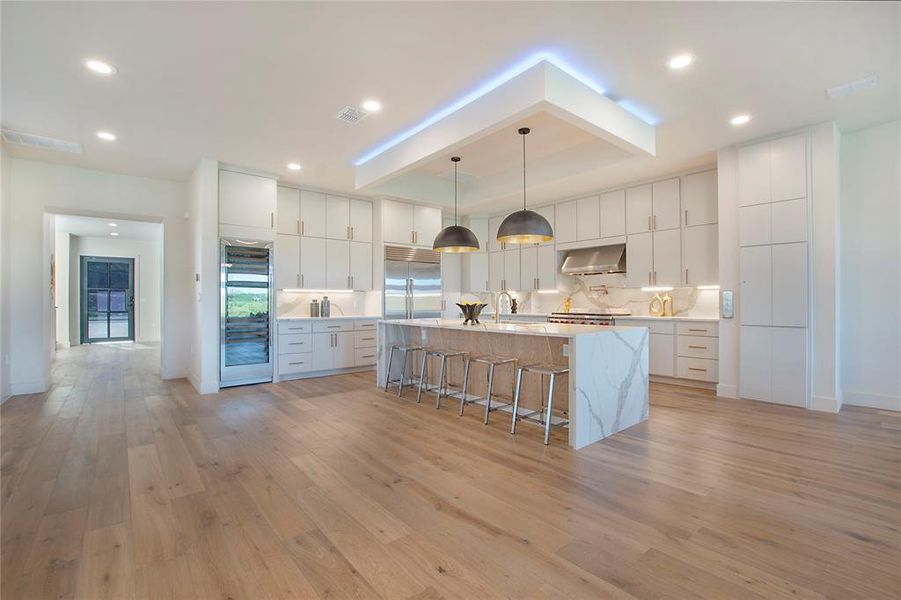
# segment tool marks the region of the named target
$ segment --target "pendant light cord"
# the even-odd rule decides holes
[[[526,211],[526,161],[525,138],[525,133],[522,134],[522,143],[523,151],[522,149],[523,159],[523,210]]]
[[[457,167],[458,161],[454,161],[454,170],[455,168],[454,177],[454,206],[455,226],[458,225],[457,210]]]

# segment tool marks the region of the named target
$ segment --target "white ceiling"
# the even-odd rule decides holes
[[[55,231],[67,233],[82,237],[98,237],[119,240],[162,240],[162,225],[157,223],[88,217],[57,214],[55,218]],[[117,232],[119,236],[111,236],[111,232]],[[117,227],[111,227],[109,223],[115,223]]]
[[[9,146],[9,154],[117,172],[184,180],[201,156],[277,173],[290,182],[353,193],[353,160],[536,51],[553,52],[620,101],[638,107],[657,123],[657,155],[589,168],[562,181],[529,189],[532,200],[560,198],[712,162],[717,148],[766,134],[831,119],[844,131],[899,117],[899,3],[582,3],[381,3],[162,3],[2,2],[2,127],[84,143],[83,156]],[[385,108],[354,126],[336,121],[332,116],[346,104],[357,104],[369,96],[381,100]],[[823,88],[878,74],[878,87],[828,101]],[[86,72],[81,62],[88,57],[106,58],[120,69],[117,76],[103,79]],[[667,57],[686,50],[697,56],[694,64],[680,73],[665,67]],[[730,115],[749,112],[754,119],[742,129],[728,125]],[[114,131],[120,139],[108,144],[93,137],[100,128]],[[289,160],[304,164],[299,174],[284,169]],[[465,170],[481,168],[467,159]],[[509,159],[498,157],[491,164],[503,165]],[[516,204],[515,196],[497,202]]]

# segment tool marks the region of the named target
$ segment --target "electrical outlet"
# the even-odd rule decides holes
[[[569,355],[569,346],[568,344],[564,344],[562,348],[562,352],[564,357],[568,357]]]

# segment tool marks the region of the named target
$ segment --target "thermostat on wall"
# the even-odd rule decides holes
[[[721,293],[721,317],[725,319],[730,319],[734,317],[733,294],[733,290],[723,290]]]

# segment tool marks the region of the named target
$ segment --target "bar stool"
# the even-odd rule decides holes
[[[423,348],[417,397],[417,403],[421,403],[421,396],[425,383],[427,361],[430,356],[439,359],[440,364],[436,395],[436,410],[440,408],[442,389],[448,390],[447,375],[447,364],[449,358],[459,358],[465,363],[466,351],[449,348],[444,342],[444,337],[438,319],[423,324],[423,335],[426,341]]]
[[[486,334],[489,353],[485,355],[478,355],[466,354],[463,381],[460,403],[459,417],[463,415],[465,404],[477,402],[475,400],[466,400],[470,370],[473,363],[487,365],[487,380],[486,399],[484,418],[484,424],[488,425],[490,412],[511,405],[508,403],[492,408],[491,403],[493,388],[495,367],[506,365],[511,365],[511,375],[515,377],[517,358],[503,356],[496,352],[493,336],[484,325],[480,325]]]
[[[522,416],[521,418],[534,420],[544,427],[544,444],[548,446],[553,414],[553,397],[556,377],[569,374],[569,366],[553,365],[553,356],[549,338],[546,327],[539,325],[517,325],[516,328],[531,329],[539,329],[543,330],[546,343],[546,362],[523,365],[519,366],[516,373],[516,378],[511,429],[511,434],[515,434],[516,426],[519,417],[518,412],[523,374],[527,372],[541,374],[542,393],[540,394],[541,404],[539,409]],[[549,384],[547,400],[547,407],[545,411],[543,400],[543,392],[544,380],[545,376],[549,377]],[[567,425],[569,420],[564,420],[560,425]],[[540,416],[545,413],[543,420]],[[537,415],[537,419],[532,418]]]
[[[424,349],[422,345],[417,342],[413,342],[411,332],[412,328],[404,326],[399,326],[402,331],[402,340],[398,343],[392,344],[389,351],[389,358],[385,377],[384,390],[388,392],[388,387],[391,382],[390,377],[393,358],[395,351],[400,351],[402,356],[401,370],[399,379],[392,380],[398,382],[397,396],[401,397],[406,375],[407,356],[411,353],[422,352]],[[411,362],[411,367],[416,363]]]

